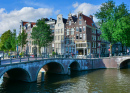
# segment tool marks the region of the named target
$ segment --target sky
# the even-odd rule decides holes
[[[17,34],[18,34],[20,30],[20,24],[21,20],[31,22],[35,22],[39,19],[44,18],[52,18],[56,19],[58,14],[62,14],[64,18],[68,18],[68,13],[77,14],[78,11],[82,11],[83,13],[84,14],[88,16],[91,14],[91,15],[95,15],[93,14],[97,12],[100,7],[102,3],[106,2],[108,0],[0,0],[0,35],[6,31],[10,29],[12,32],[14,28],[15,30],[16,28]],[[126,5],[127,4],[129,11],[130,9],[130,0],[112,0],[114,1],[116,5],[120,5],[123,1]],[[94,16],[94,22],[96,22],[98,21]]]

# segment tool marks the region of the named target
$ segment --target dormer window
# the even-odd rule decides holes
[[[69,21],[69,25],[71,25],[71,21]]]

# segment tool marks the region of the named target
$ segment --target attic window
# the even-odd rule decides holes
[[[79,25],[82,25],[82,21],[79,21]]]
[[[59,21],[61,21],[61,18],[59,18]]]
[[[69,25],[71,25],[71,21],[69,21]]]
[[[81,19],[81,16],[79,16],[79,19]]]

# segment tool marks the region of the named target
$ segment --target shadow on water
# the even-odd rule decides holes
[[[97,70],[79,71],[73,71],[72,70],[71,75],[59,75],[47,73],[44,78],[46,80],[43,82],[37,82],[29,83],[17,81],[12,81],[6,78],[2,79],[5,81],[1,84],[0,88],[0,92],[3,93],[43,93],[66,92],[71,91],[68,93],[72,93],[73,88],[75,93],[75,91],[82,93],[103,93],[112,93],[113,90],[113,93],[119,93],[119,91],[123,93],[127,93],[129,87],[128,85],[129,85],[130,80],[129,79],[130,75],[127,73],[130,73],[130,69],[123,69],[119,70],[115,69],[99,69]],[[125,86],[126,88],[125,89],[121,86]],[[126,85],[127,84],[128,87],[127,88]]]
[[[53,89],[55,89],[62,86],[63,83],[65,87],[66,83],[68,85],[69,83],[71,87],[71,84],[73,84],[76,82],[71,82],[70,79],[77,78],[83,75],[85,75],[93,72],[97,70],[89,70],[87,71],[71,71],[71,75],[61,75],[46,73],[44,79],[46,80],[42,82],[37,81],[39,82],[28,83],[20,81],[14,81],[7,78],[3,78],[3,82],[0,86],[0,92],[3,93],[31,93],[40,91],[45,92],[52,92],[56,91]]]

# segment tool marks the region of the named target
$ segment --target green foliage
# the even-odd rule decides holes
[[[22,53],[19,54],[21,57],[24,56],[24,52],[20,52]]]
[[[20,47],[21,45],[23,49],[24,46],[27,42],[27,32],[26,34],[24,30],[21,31],[23,32],[19,34],[18,39],[18,44]]]
[[[56,54],[53,50],[52,55],[52,56],[56,55]]]
[[[128,9],[127,8],[127,4],[126,6],[123,2],[121,5],[117,6],[115,6],[115,2],[111,1],[113,0],[108,0],[108,2],[103,3],[100,8],[98,12],[96,12],[95,16],[98,18],[101,25],[100,26],[102,34],[101,37],[105,40],[111,43],[112,44],[116,43],[117,42],[121,42],[123,45],[130,46],[130,37],[129,39],[130,35],[130,14]]]
[[[16,51],[17,41],[16,33],[16,29],[14,29],[12,35],[11,42],[11,46],[12,46],[11,50]]]
[[[31,35],[31,37],[36,43],[37,41],[37,45],[39,46],[39,54],[40,52],[41,47],[46,47],[52,42],[53,38],[52,32],[49,25],[46,24],[44,19],[39,19],[38,21],[37,19],[36,26],[37,27],[33,27]]]
[[[1,37],[0,40],[1,45],[0,46],[1,50],[7,50],[7,51],[11,50],[12,47],[11,44],[12,33],[9,29],[8,31],[4,32]]]
[[[13,33],[12,34],[11,30],[7,30],[9,31],[4,32],[0,38],[0,50],[7,51],[11,50],[14,51],[16,50],[16,42],[17,40],[16,35],[16,31],[15,29]]]
[[[8,53],[8,57],[9,56],[12,54]]]

